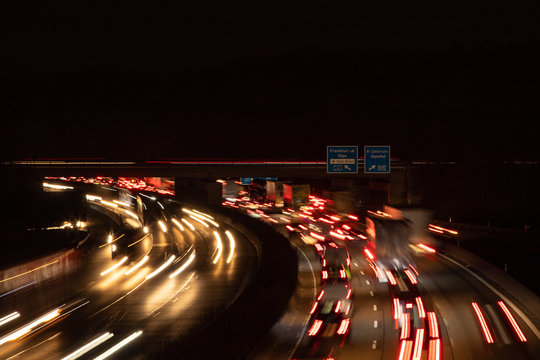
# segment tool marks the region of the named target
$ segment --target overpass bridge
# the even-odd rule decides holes
[[[221,202],[221,184],[216,183],[217,179],[248,177],[276,177],[280,180],[291,180],[298,183],[318,184],[318,188],[333,191],[345,191],[356,194],[358,198],[369,199],[378,202],[389,202],[395,204],[403,204],[407,197],[407,175],[410,164],[392,158],[390,174],[365,174],[362,170],[354,174],[328,174],[325,161],[278,161],[256,160],[236,160],[146,161],[106,161],[84,160],[37,160],[7,161],[0,163],[0,170],[3,179],[25,179],[51,177],[68,177],[73,176],[94,177],[98,176],[115,177],[174,177],[177,197],[195,197],[199,199],[206,199],[212,203]],[[365,159],[359,158],[358,163],[359,169],[363,169]]]

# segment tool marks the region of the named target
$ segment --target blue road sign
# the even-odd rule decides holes
[[[327,173],[358,173],[358,146],[327,146]]]
[[[240,180],[242,185],[251,185],[253,180],[253,178],[251,177],[241,177]]]
[[[364,146],[364,173],[390,173],[390,146]]]

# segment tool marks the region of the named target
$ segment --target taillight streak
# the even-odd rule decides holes
[[[367,249],[364,249],[364,252],[367,257],[371,260],[373,260],[375,258],[373,254]]]
[[[339,312],[341,308],[341,300],[338,300],[336,304],[335,311],[335,313],[339,313]]]
[[[320,301],[324,295],[324,290],[321,290],[321,291],[317,299],[317,301]]]
[[[429,341],[428,358],[428,360],[440,360],[441,348],[441,340],[439,339],[433,339]]]
[[[439,336],[438,323],[435,312],[428,312],[427,315],[428,315],[429,327],[429,332],[430,330],[429,336],[432,338],[438,338]]]
[[[420,243],[421,244],[416,245],[426,251],[431,253],[435,253],[436,251],[436,250],[424,244]]]
[[[418,310],[419,316],[421,318],[425,318],[426,316],[422,299],[420,297],[416,297],[416,302]]]
[[[410,358],[413,342],[412,340],[402,340],[398,360],[406,360]]]
[[[394,311],[393,315],[395,320],[396,320],[400,317],[399,316],[400,303],[398,298],[393,298]]]
[[[413,355],[411,360],[421,360],[423,342],[424,334],[424,330],[423,328],[421,329],[417,329],[416,334]]]
[[[494,341],[487,323],[482,312],[480,308],[476,302],[472,302],[472,305],[482,329],[485,339],[488,343],[493,343]]]
[[[414,274],[412,274],[412,272],[408,269],[407,269],[404,271],[407,276],[411,282],[413,284],[417,284],[417,280]]]
[[[343,319],[341,322],[340,326],[337,331],[337,334],[342,335],[344,335],[347,331],[350,323],[350,319]]]
[[[520,328],[515,319],[506,306],[503,301],[498,301],[498,304],[506,316],[508,320],[512,326],[516,334],[521,342],[527,342],[527,339]]]
[[[385,272],[388,280],[391,284],[392,285],[396,285],[397,283],[392,273],[390,272],[392,271],[386,270]]]
[[[310,310],[310,314],[313,314],[315,311],[318,305],[318,302],[315,302],[312,307],[311,312]]]
[[[410,314],[408,313],[404,313],[403,316],[402,325],[401,330],[400,339],[407,339],[410,335]]]
[[[315,320],[308,332],[309,337],[310,336],[313,336],[317,334],[320,329],[321,325],[322,325],[322,321],[320,320]]]

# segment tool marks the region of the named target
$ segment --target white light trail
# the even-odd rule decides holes
[[[101,273],[100,272],[100,276],[103,276],[109,273],[119,267],[128,260],[128,257],[126,256],[123,258],[117,263]]]
[[[221,238],[218,232],[214,230],[214,234],[216,238],[217,244],[217,254],[213,262],[213,264],[216,264],[221,256],[223,248]]]
[[[182,231],[184,231],[184,228],[176,219],[172,218],[172,222]]]
[[[102,197],[94,195],[87,194],[86,197],[87,200],[94,201],[101,201],[102,199]]]
[[[167,228],[165,224],[160,220],[159,219],[158,223],[160,227],[163,232],[167,232]]]
[[[235,249],[235,240],[232,234],[227,230],[225,233],[228,238],[229,238],[230,244],[230,252],[226,262],[228,264],[230,263],[234,255]]]
[[[146,276],[146,278],[147,280],[155,276],[163,270],[173,262],[176,257],[175,255],[172,255],[168,260],[157,269],[153,272]]]
[[[106,332],[97,338],[86,344],[72,353],[68,355],[61,359],[62,360],[74,360],[80,357],[94,348],[98,346],[109,339],[115,335],[112,333]]]
[[[181,221],[184,222],[193,232],[195,229],[195,227],[186,219],[182,218]]]
[[[44,181],[43,186],[44,187],[56,189],[63,190],[69,190],[74,189],[74,188],[70,186],[58,185],[46,183]]]
[[[195,258],[195,250],[190,256],[187,261],[170,275],[169,278],[171,278],[171,279],[175,277],[182,272],[192,263]]]
[[[44,315],[30,323],[7,335],[1,338],[0,339],[0,345],[1,345],[9,341],[15,340],[27,334],[33,330],[37,326],[43,323],[48,322],[55,318],[60,314],[61,308],[58,308]]]
[[[141,330],[132,334],[108,350],[104,353],[94,359],[95,360],[101,360],[105,359],[138,337],[142,334]]]
[[[145,263],[148,261],[149,257],[147,254],[141,261],[140,261],[130,269],[125,272],[125,275],[129,275],[130,274],[139,268]]]
[[[190,218],[200,223],[207,228],[209,228],[209,225],[204,221],[192,215],[189,215]]]
[[[20,313],[16,312],[14,312],[2,318],[0,318],[0,326],[1,326],[19,317],[20,317]]]

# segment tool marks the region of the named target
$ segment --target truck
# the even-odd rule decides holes
[[[283,184],[283,199],[284,203],[291,206],[296,208],[305,205],[309,205],[310,185],[308,184]]]
[[[388,270],[392,269],[398,271],[409,268],[413,261],[412,251],[410,247],[412,231],[412,225],[411,221],[404,219],[383,218],[376,216],[366,216],[366,232],[370,249],[375,255],[378,264]]]

